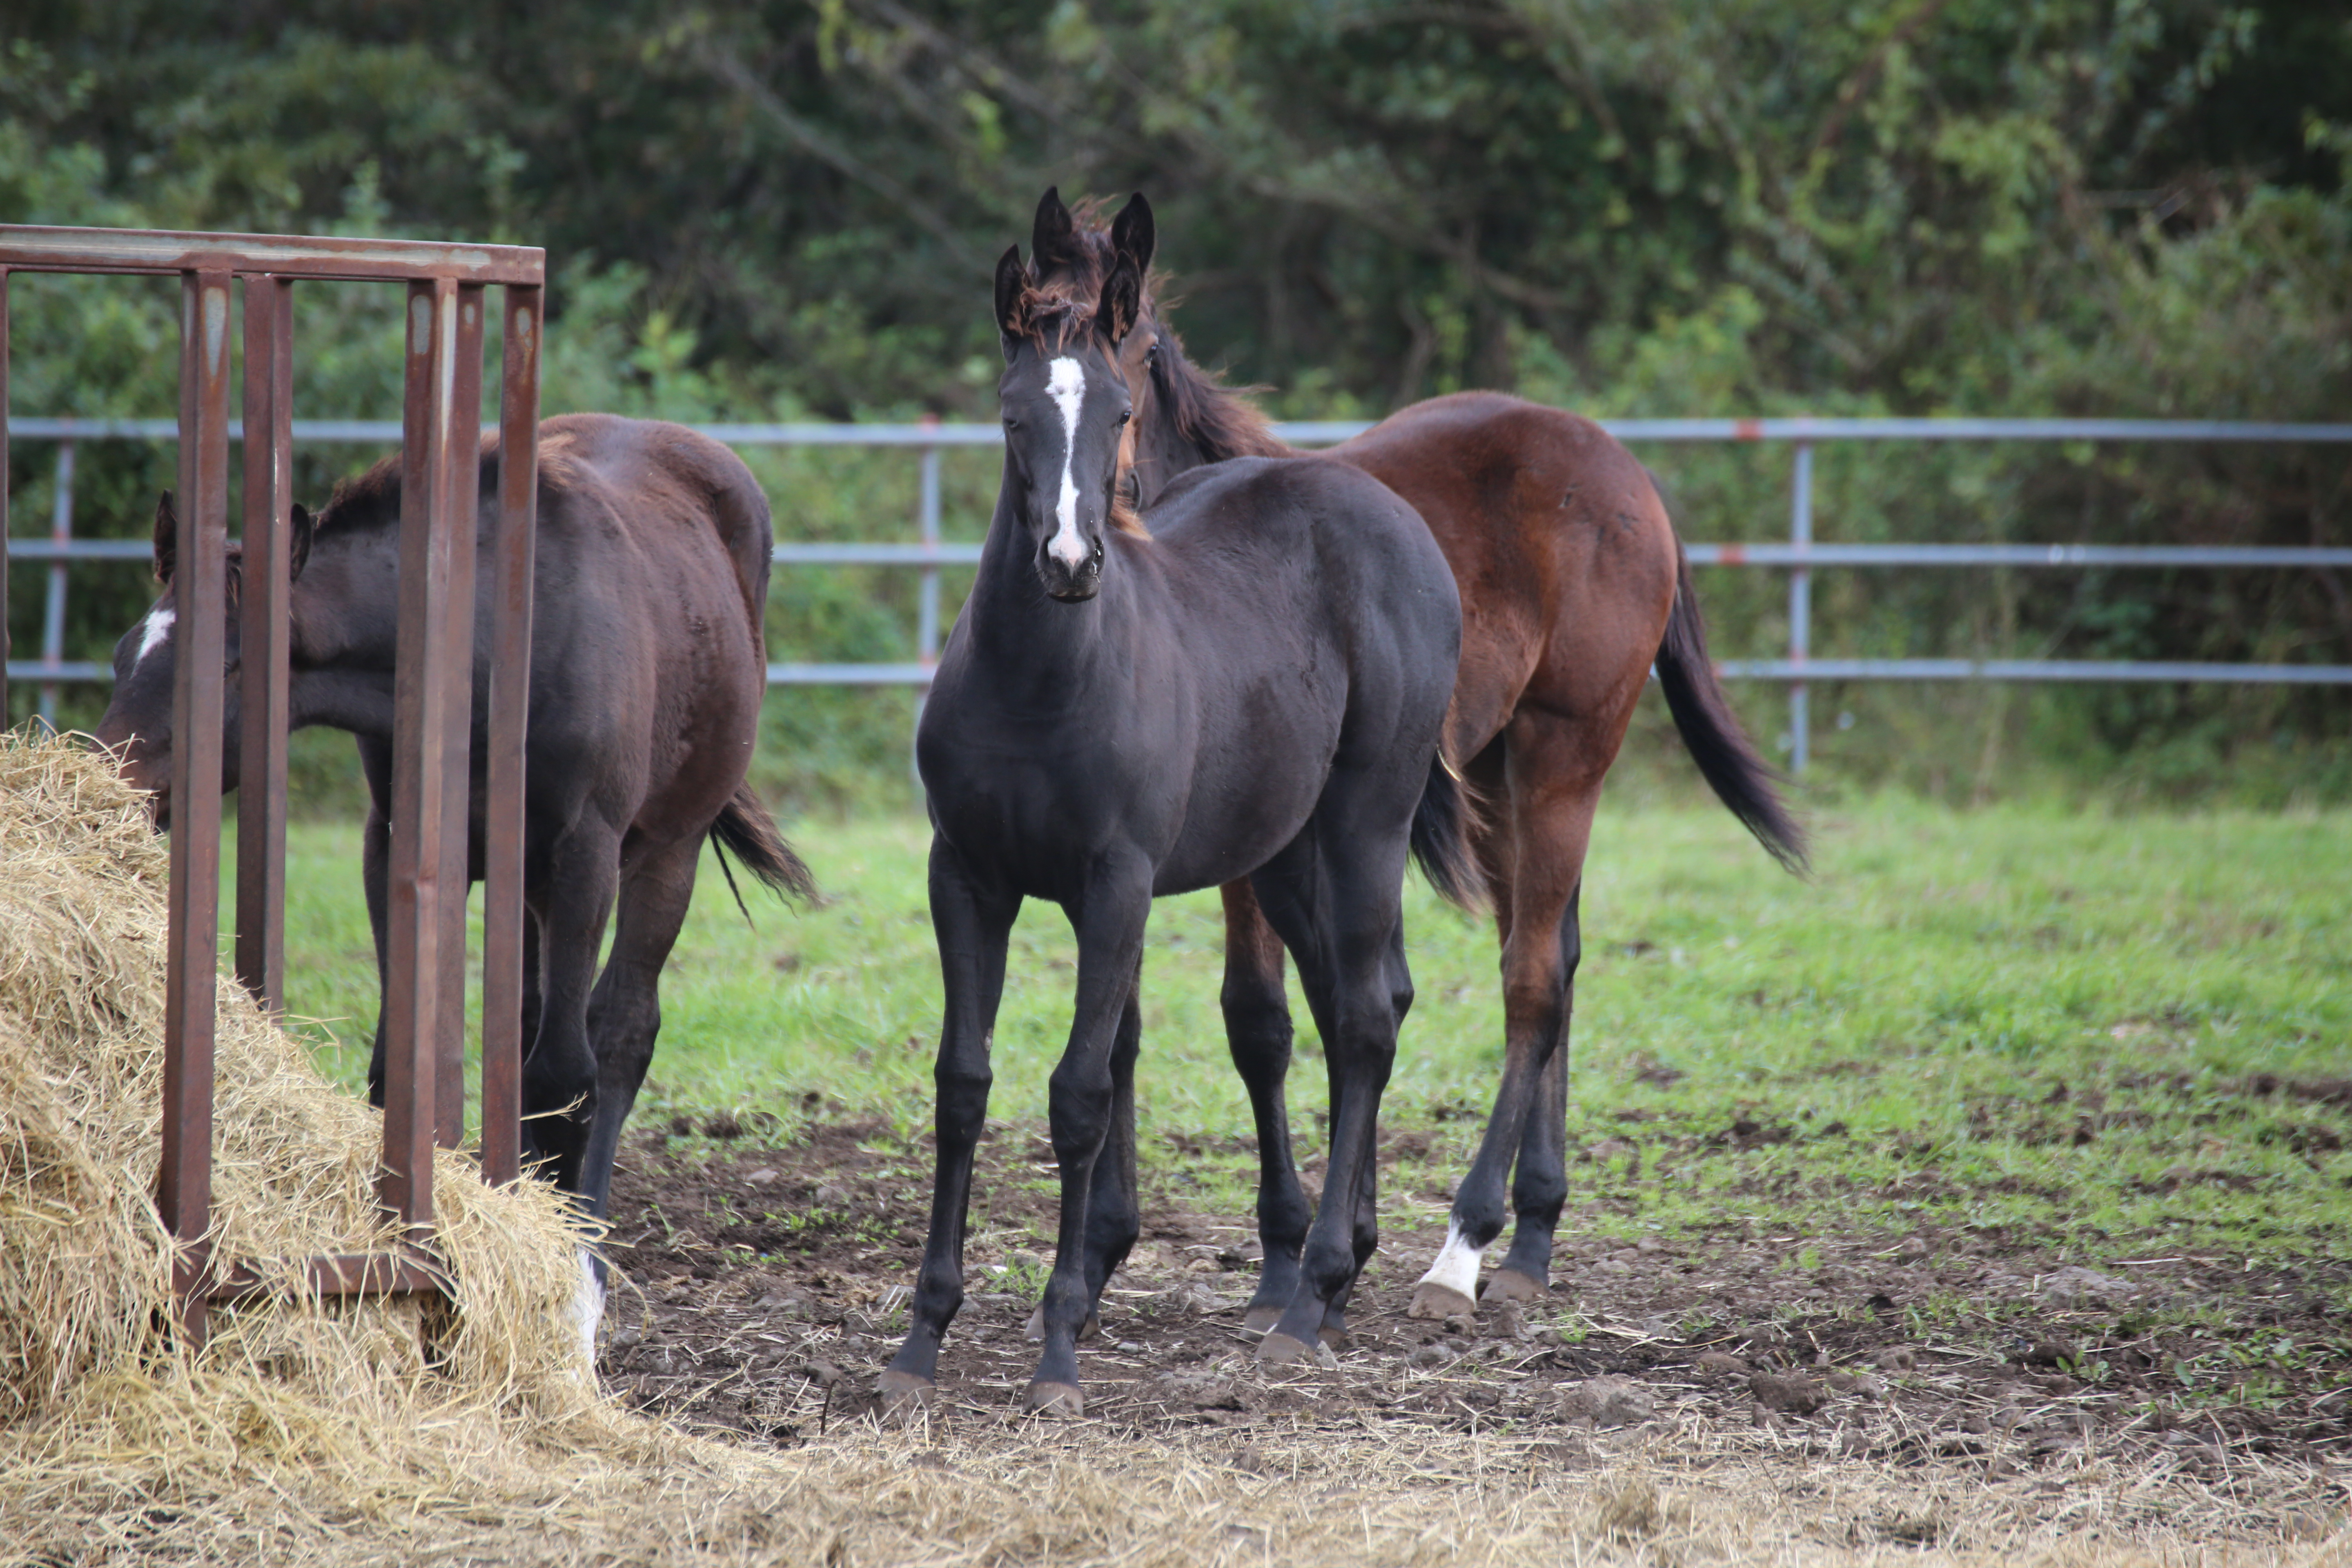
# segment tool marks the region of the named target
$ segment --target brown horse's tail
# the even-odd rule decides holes
[[[1436,892],[1464,910],[1475,910],[1484,905],[1488,889],[1470,842],[1476,807],[1473,794],[1441,750],[1432,760],[1427,782],[1417,805],[1410,831],[1411,852]]]
[[[1786,868],[1801,872],[1807,866],[1806,833],[1782,799],[1780,775],[1760,756],[1730,708],[1707,652],[1703,617],[1694,590],[1686,554],[1676,539],[1676,594],[1654,665],[1675,727],[1702,774],[1721,801]]]
[[[811,872],[782,837],[773,819],[747,782],[740,783],[709,830],[720,867],[740,909],[744,903],[726,858],[730,852],[762,883],[779,894],[814,900],[817,890]]]

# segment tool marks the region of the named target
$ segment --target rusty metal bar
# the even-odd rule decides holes
[[[443,729],[439,903],[441,976],[435,1031],[436,1138],[442,1147],[457,1148],[464,1142],[467,907],[469,882],[470,723],[477,617],[476,563],[485,300],[481,286],[462,283],[436,295],[439,396],[435,414],[435,531],[444,542],[447,563],[442,636]]]
[[[9,521],[8,490],[10,421],[8,416],[9,311],[8,288],[9,269],[0,263],[0,731],[9,728],[6,668],[10,647],[6,606],[8,602],[8,552],[6,545]]]
[[[0,266],[22,270],[85,273],[264,272],[309,279],[406,281],[426,275],[471,283],[541,284],[544,277],[543,253],[536,247],[332,237],[231,234],[8,225],[0,230]]]
[[[387,1062],[383,1201],[419,1232],[431,1224],[437,1055],[432,1037],[442,1016],[441,841],[444,819],[448,567],[443,478],[447,455],[444,415],[454,371],[438,319],[444,303],[454,316],[457,286],[444,279],[411,282],[404,314],[404,453],[394,692],[394,763],[387,964],[389,979],[383,1000]]]
[[[484,1179],[500,1185],[520,1175],[520,1065],[525,928],[523,895],[526,765],[534,582],[539,362],[543,320],[543,289],[511,286],[503,289],[499,458],[498,526],[494,544],[490,662],[486,716],[481,1156]]]
[[[182,1246],[174,1279],[184,1294],[184,1327],[200,1343],[207,1328],[205,1300],[190,1288],[205,1270],[209,1210],[216,984],[225,635],[230,276],[223,270],[188,273],[183,286],[180,459],[173,587],[178,617],[175,657],[165,1030],[165,1100],[158,1201],[165,1226]]]
[[[299,1291],[323,1297],[352,1298],[447,1291],[449,1281],[436,1259],[420,1248],[403,1253],[350,1253],[327,1255],[308,1260]],[[272,1294],[278,1289],[251,1267],[240,1266],[205,1280],[203,1293],[215,1302],[236,1303]]]
[[[266,1010],[282,1014],[285,1001],[285,868],[289,668],[289,539],[291,496],[291,282],[259,275],[244,279],[244,411],[243,534],[239,684],[240,711],[236,963],[238,978]]]

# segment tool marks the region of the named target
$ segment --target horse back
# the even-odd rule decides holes
[[[772,552],[772,516],[764,492],[741,459],[725,445],[682,426],[597,414],[573,414],[549,418],[540,427],[543,490],[560,506],[578,492],[593,487],[605,489],[604,506],[623,526],[647,531],[679,527],[709,531],[728,559],[755,646],[764,648],[763,626]]]
[[[1465,757],[1484,747],[1527,694],[1574,711],[1626,710],[1661,642],[1675,589],[1677,544],[1670,516],[1646,468],[1600,425],[1582,416],[1502,394],[1465,392],[1416,404],[1327,454],[1381,479],[1419,512],[1452,569],[1465,609],[1461,680],[1449,726],[1449,751]]]

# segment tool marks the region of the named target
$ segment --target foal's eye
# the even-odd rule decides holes
[[[1008,432],[1017,431],[1020,427],[1021,422],[1017,417],[1010,416],[1004,416],[1002,421],[1003,428]]]
[[[1132,409],[1122,410],[1118,417],[1118,424],[1121,426],[1128,425],[1132,419]]]

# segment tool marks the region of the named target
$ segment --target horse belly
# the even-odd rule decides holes
[[[1202,742],[1192,778],[1183,826],[1172,851],[1161,863],[1156,893],[1173,893],[1220,885],[1253,872],[1290,843],[1316,809],[1326,786],[1339,741],[1342,713],[1338,702],[1301,701],[1294,679],[1287,701],[1261,693],[1255,701],[1246,693],[1204,716]]]

